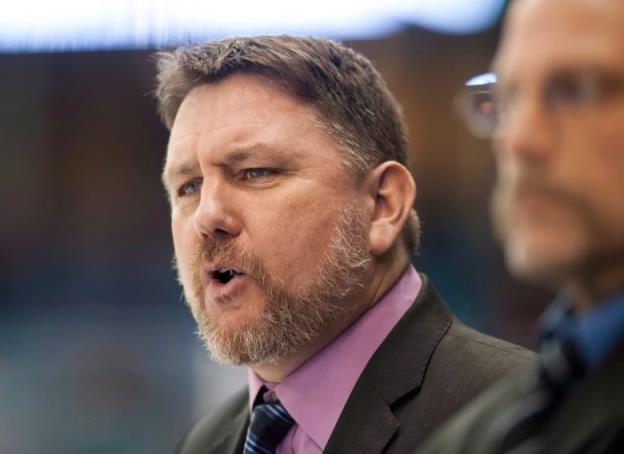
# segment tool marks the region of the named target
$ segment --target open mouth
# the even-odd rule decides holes
[[[212,276],[215,280],[224,285],[228,283],[237,276],[243,275],[244,273],[239,272],[231,268],[222,268],[212,272]]]

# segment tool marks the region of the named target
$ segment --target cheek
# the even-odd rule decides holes
[[[173,217],[171,227],[174,250],[179,276],[185,286],[189,285],[192,275],[192,267],[196,245],[194,230],[189,227],[189,223],[186,223],[181,219]]]
[[[587,184],[592,184],[592,198],[594,206],[596,207],[595,214],[597,226],[602,232],[603,239],[618,242],[620,247],[624,246],[624,149],[615,154],[619,156],[612,156],[613,159],[605,159],[603,165],[592,176],[594,177],[592,181]]]
[[[501,152],[494,153],[496,169],[496,175],[495,188],[508,190],[508,189],[516,184],[521,170],[521,163],[516,155],[512,153]]]
[[[511,196],[517,183],[519,174],[519,168],[516,161],[508,155],[498,155],[496,162],[496,178],[490,199],[490,213],[494,220],[497,228],[501,228],[505,220],[512,214],[508,211],[511,209]]]
[[[254,248],[265,261],[273,273],[277,274],[279,278],[289,283],[299,282],[308,277],[310,273],[316,272],[329,243],[337,218],[337,211],[343,201],[325,199],[327,203],[284,203],[270,213],[265,212],[262,220],[259,224],[257,232],[254,236],[259,239],[260,244],[254,241]]]
[[[580,180],[585,176],[587,181],[587,190],[595,189],[596,196],[614,201],[618,200],[611,209],[624,205],[621,200],[624,193],[624,118],[619,126],[607,125],[584,138],[582,145],[574,160],[570,160],[570,164],[575,166]]]

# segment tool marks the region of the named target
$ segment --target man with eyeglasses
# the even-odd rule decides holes
[[[499,178],[492,199],[492,215],[496,233],[504,249],[508,266],[516,277],[561,288],[560,296],[541,317],[539,365],[487,391],[436,433],[419,453],[624,453],[624,3],[620,0],[518,0],[512,5],[491,73],[470,80],[462,102],[465,113],[470,113],[468,124],[479,135],[491,135]]]

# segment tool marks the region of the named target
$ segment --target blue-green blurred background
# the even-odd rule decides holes
[[[244,371],[216,366],[208,360],[194,334],[194,323],[182,301],[172,268],[167,204],[159,181],[168,135],[155,114],[151,50],[117,50],[112,51],[25,53],[18,51],[0,54],[0,453],[169,453],[191,423],[244,383]],[[372,59],[403,106],[410,131],[412,168],[418,184],[417,208],[423,221],[422,251],[414,260],[419,270],[429,274],[459,317],[486,331],[528,346],[532,345],[533,323],[550,294],[515,283],[505,272],[500,254],[492,240],[486,205],[495,173],[487,143],[472,138],[452,113],[453,96],[467,77],[486,69],[495,48],[499,30],[496,24],[474,35],[447,35],[408,24],[377,38],[346,41]]]

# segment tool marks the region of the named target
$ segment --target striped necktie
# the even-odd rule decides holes
[[[256,405],[252,413],[250,425],[247,434],[244,447],[244,454],[274,454],[278,445],[292,426],[294,421],[280,402],[269,403]]]

